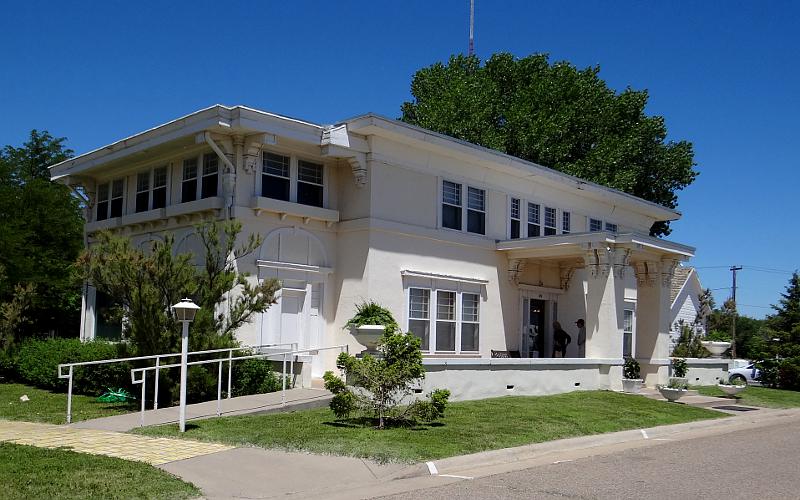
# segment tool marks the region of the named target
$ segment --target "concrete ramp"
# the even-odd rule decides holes
[[[226,416],[250,414],[259,414],[297,410],[327,406],[332,396],[329,392],[321,389],[307,388],[295,388],[286,391],[286,403],[282,405],[282,392],[235,397],[230,399],[222,399],[220,403],[220,416]],[[71,424],[70,427],[125,432],[141,426],[141,412],[133,412],[125,414],[83,421]],[[144,426],[178,423],[179,411],[178,406],[144,411]],[[217,400],[211,401],[187,405],[186,409],[187,421],[217,417]]]

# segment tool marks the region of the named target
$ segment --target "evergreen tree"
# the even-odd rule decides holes
[[[785,292],[781,294],[781,298],[778,304],[770,306],[777,312],[773,315],[768,316],[767,321],[769,327],[776,331],[781,332],[789,333],[800,325],[800,277],[796,270],[790,279]]]

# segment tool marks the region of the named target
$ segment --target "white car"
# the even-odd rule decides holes
[[[760,371],[755,367],[755,363],[751,363],[744,367],[735,368],[728,370],[728,378],[730,382],[738,380],[750,384],[754,382],[758,383],[760,376]]]

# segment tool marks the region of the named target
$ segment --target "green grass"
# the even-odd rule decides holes
[[[721,412],[658,401],[639,396],[599,391],[536,397],[507,397],[448,404],[445,418],[438,423],[411,428],[389,428],[382,431],[350,423],[337,422],[328,408],[287,413],[217,418],[193,422],[181,437],[232,444],[305,451],[317,453],[355,456],[381,461],[415,462],[572,437],[721,417]],[[141,428],[133,432],[156,436],[178,437],[176,425]]]
[[[65,393],[55,393],[26,385],[13,383],[0,383],[0,419],[60,424],[66,423],[66,413],[67,399]],[[105,403],[97,402],[95,397],[73,394],[72,411],[72,422],[126,413],[135,410],[130,404],[120,403]],[[24,402],[20,401],[21,395],[27,395],[30,401]]]
[[[735,396],[740,404],[771,408],[787,408],[800,407],[800,392],[793,391],[752,386],[747,386],[749,387]],[[707,396],[724,396],[723,392],[715,386],[701,386],[692,388],[698,390],[699,394]]]
[[[73,499],[143,498],[154,499],[178,499],[198,497],[201,492],[195,486],[147,464],[114,458],[84,454],[60,449],[45,449],[0,442],[0,497],[4,499],[22,499],[26,500],[44,498]]]

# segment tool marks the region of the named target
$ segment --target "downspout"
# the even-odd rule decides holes
[[[204,140],[212,149],[225,166],[222,176],[222,185],[225,207],[225,212],[224,217],[228,219],[233,219],[233,214],[234,196],[236,181],[236,168],[233,164],[214,141],[211,136],[211,132],[205,131],[203,135]]]

